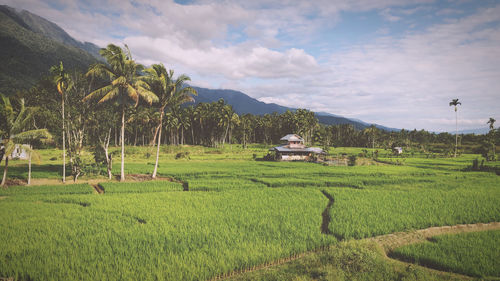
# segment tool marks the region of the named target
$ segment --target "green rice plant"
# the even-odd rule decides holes
[[[474,188],[459,188],[451,190],[429,189],[421,190],[417,189],[400,191],[401,190],[362,190],[328,189],[328,193],[334,198],[334,203],[330,211],[331,221],[329,225],[330,231],[337,237],[343,239],[368,237],[413,229],[420,229],[435,226],[453,225],[457,224],[500,221],[500,188],[476,187]]]
[[[0,275],[17,279],[46,280],[206,280],[221,274],[250,267],[334,243],[336,238],[320,233],[321,214],[328,201],[320,191],[309,189],[274,189],[264,188],[248,190],[240,189],[221,192],[165,192],[132,194],[88,195],[54,196],[48,201],[47,196],[20,201],[15,197],[0,202],[0,227],[3,233],[0,237]],[[89,203],[85,207],[77,202]]]
[[[500,241],[500,230],[458,234],[441,235],[433,237],[428,241],[402,247],[396,249],[390,254],[392,257],[440,270],[449,271],[477,277],[500,277],[500,253],[499,249]]]
[[[351,179],[344,179],[336,178],[332,179],[328,178],[311,178],[307,179],[299,178],[288,178],[258,178],[254,179],[255,182],[259,182],[264,184],[269,187],[345,187],[356,188],[360,189],[364,187],[363,183],[350,180]]]
[[[229,177],[223,177],[215,178],[209,177],[207,178],[199,178],[192,180],[188,180],[189,190],[192,191],[222,191],[232,189],[239,189],[262,188],[267,187],[264,184],[247,179],[241,178],[236,179]]]
[[[106,194],[119,193],[135,193],[156,192],[177,191],[181,191],[184,189],[182,184],[176,182],[164,181],[146,181],[142,182],[130,182],[124,183],[110,182],[100,183],[100,185]]]
[[[51,185],[29,186],[12,186],[6,189],[0,188],[0,196],[26,195],[41,195],[48,194],[52,195],[67,194],[93,194],[93,189],[90,185],[86,184],[70,184],[66,185]]]

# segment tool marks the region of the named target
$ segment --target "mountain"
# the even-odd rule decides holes
[[[261,102],[241,92],[232,90],[222,89],[211,89],[196,87],[192,87],[198,92],[198,96],[195,99],[195,103],[206,102],[214,102],[222,98],[226,103],[230,104],[238,115],[249,113],[256,115],[261,115],[276,112],[280,114],[288,110],[293,111],[297,108],[293,108],[277,105],[279,104]],[[340,116],[323,112],[317,112],[316,116],[319,122],[326,125],[330,125],[349,124],[353,125],[355,129],[361,130],[373,125],[359,120],[350,119]],[[374,124],[377,128],[388,131],[399,131],[399,129],[385,127],[380,125]]]
[[[198,92],[198,96],[194,98],[196,104],[202,102],[208,102],[208,103],[217,101],[222,98],[224,101],[232,106],[236,113],[240,115],[250,113],[256,115],[262,115],[268,113],[276,112],[280,114],[288,110],[294,110],[296,109],[278,105],[273,103],[267,103],[259,101],[241,92],[233,90],[219,89],[211,89],[196,87],[192,87]]]
[[[39,34],[41,34],[58,42],[81,49],[89,53],[99,60],[103,60],[99,53],[100,48],[96,45],[92,43],[88,42],[82,42],[78,41],[73,38],[60,27],[54,23],[47,20],[37,15],[31,13],[25,10],[18,13],[21,18],[28,26],[31,30]]]
[[[90,53],[96,53],[97,46],[90,43],[82,43],[77,41],[70,36],[61,28],[55,24],[27,11],[19,12],[8,6],[0,5],[0,93],[11,94],[21,89],[26,89],[33,85],[42,77],[49,74],[50,67],[62,61],[65,68],[85,71],[90,64],[97,62],[96,57]]]

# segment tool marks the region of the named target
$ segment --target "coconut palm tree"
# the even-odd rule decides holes
[[[31,157],[35,155],[35,159],[39,159],[38,154],[34,153],[31,146],[22,145],[22,144],[33,140],[52,137],[46,129],[27,130],[29,123],[32,119],[33,109],[24,107],[24,99],[20,99],[20,108],[19,112],[15,112],[10,102],[10,99],[0,94],[2,110],[5,115],[5,124],[6,130],[3,134],[4,139],[1,141],[4,148],[5,158],[4,172],[0,185],[5,186],[7,176],[9,157],[16,147],[23,147],[29,154],[29,174],[28,183],[30,183],[31,167]]]
[[[65,98],[65,93],[68,89],[72,87],[72,81],[68,73],[64,69],[62,61],[61,61],[59,66],[55,65],[50,68],[51,73],[54,75],[54,81],[56,85],[58,93],[61,95],[62,121],[62,133],[63,155],[63,163],[62,182],[65,183],[66,165],[66,151],[65,147],[66,143],[65,138],[65,106],[64,102]]]
[[[454,109],[456,117],[456,139],[455,148],[454,157],[456,158],[457,153],[458,141],[458,123],[457,106],[462,104],[461,103],[460,101],[459,103],[459,99],[453,99],[449,104],[449,106],[454,106]]]
[[[125,45],[125,52],[121,47],[111,44],[100,50],[100,54],[106,59],[107,64],[100,63],[91,66],[86,75],[92,77],[98,77],[110,80],[107,85],[92,92],[83,99],[83,101],[98,99],[98,103],[108,102],[114,100],[118,101],[121,107],[121,121],[122,125],[121,130],[121,165],[120,182],[125,180],[124,168],[125,122],[125,110],[126,106],[130,101],[134,102],[136,107],[139,103],[139,100],[142,99],[151,104],[158,101],[158,97],[154,93],[149,90],[149,85],[139,78],[140,73],[143,69],[143,66],[135,62],[127,45]]]
[[[160,113],[160,117],[158,126],[157,147],[156,160],[152,178],[156,178],[159,158],[159,154],[161,141],[161,136],[163,124],[163,117],[168,106],[175,111],[181,104],[194,101],[191,95],[197,95],[196,91],[192,88],[183,84],[187,81],[191,81],[189,77],[185,75],[181,75],[176,79],[173,78],[174,74],[174,70],[167,71],[163,64],[154,64],[152,67],[145,70],[148,75],[142,79],[149,84],[151,91],[157,95],[158,99],[158,110]]]

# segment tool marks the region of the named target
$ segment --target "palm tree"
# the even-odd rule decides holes
[[[496,121],[495,119],[490,117],[488,122],[486,123],[489,124],[490,131],[493,131],[494,129],[494,124]]]
[[[461,105],[461,102],[457,101],[460,99],[453,99],[449,104],[449,106],[454,106],[454,109],[456,117],[456,139],[455,148],[454,157],[456,158],[458,143],[458,124],[457,107],[459,105]]]
[[[46,129],[27,130],[29,123],[32,120],[33,108],[25,108],[23,99],[20,100],[20,110],[16,114],[10,102],[10,99],[0,94],[6,123],[4,124],[6,128],[6,132],[2,132],[4,137],[2,144],[4,146],[5,160],[4,172],[0,185],[5,186],[7,176],[9,155],[13,152],[15,148],[21,146],[22,143],[28,142],[32,140],[52,137]],[[30,146],[22,146],[30,155],[29,162],[29,173],[28,184],[30,183],[31,169],[31,159],[32,155],[37,159],[38,154],[34,153]]]
[[[495,137],[494,139],[495,133],[494,124],[496,121],[494,118],[490,117],[488,122],[486,123],[489,124],[490,132],[489,132],[491,140],[492,146],[493,158],[495,161],[496,157],[495,153],[496,155]]]
[[[58,93],[61,95],[62,117],[62,132],[63,154],[63,163],[62,182],[65,183],[66,164],[65,155],[66,157],[65,140],[65,106],[64,102],[65,96],[65,91],[70,88],[71,88],[72,84],[71,80],[67,72],[64,70],[62,60],[59,66],[55,65],[50,68],[51,73],[53,73],[54,77],[54,81],[56,85]]]
[[[106,59],[107,64],[100,63],[91,66],[86,75],[93,77],[99,77],[109,79],[109,84],[92,92],[83,99],[83,101],[94,99],[99,99],[98,103],[101,103],[113,100],[117,100],[121,106],[122,115],[121,140],[121,170],[120,181],[125,181],[124,166],[124,148],[125,142],[124,138],[125,132],[125,108],[127,102],[131,101],[135,102],[135,106],[139,105],[139,100],[143,99],[150,104],[159,100],[157,96],[149,90],[149,86],[139,78],[140,71],[143,71],[143,66],[136,63],[133,59],[130,51],[126,45],[126,52],[121,48],[110,43],[107,47],[100,50],[100,54]]]
[[[174,74],[173,70],[167,71],[163,64],[155,64],[150,68],[146,69],[147,75],[143,80],[149,84],[151,91],[157,95],[158,99],[158,110],[160,113],[160,117],[158,126],[157,147],[156,160],[152,178],[156,178],[159,158],[159,154],[161,141],[161,137],[163,122],[163,117],[168,106],[175,110],[183,103],[195,101],[194,100],[191,95],[196,95],[197,93],[193,88],[184,86],[185,81],[190,81],[190,78],[183,74],[176,79],[173,78]]]

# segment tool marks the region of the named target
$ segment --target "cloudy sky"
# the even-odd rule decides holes
[[[455,118],[453,108],[448,105],[451,100],[458,97],[463,104],[459,109],[459,125],[461,129],[484,128],[490,116],[500,121],[500,0],[447,0],[443,1],[421,0],[318,0],[312,1],[290,0],[277,1],[257,0],[218,1],[214,0],[173,1],[165,0],[0,0],[2,3],[40,15],[56,23],[78,40],[92,42],[102,47],[110,43],[129,45],[136,60],[146,65],[161,62],[178,73],[187,73],[197,86],[239,90],[261,101],[331,113],[397,128],[454,131]]]

